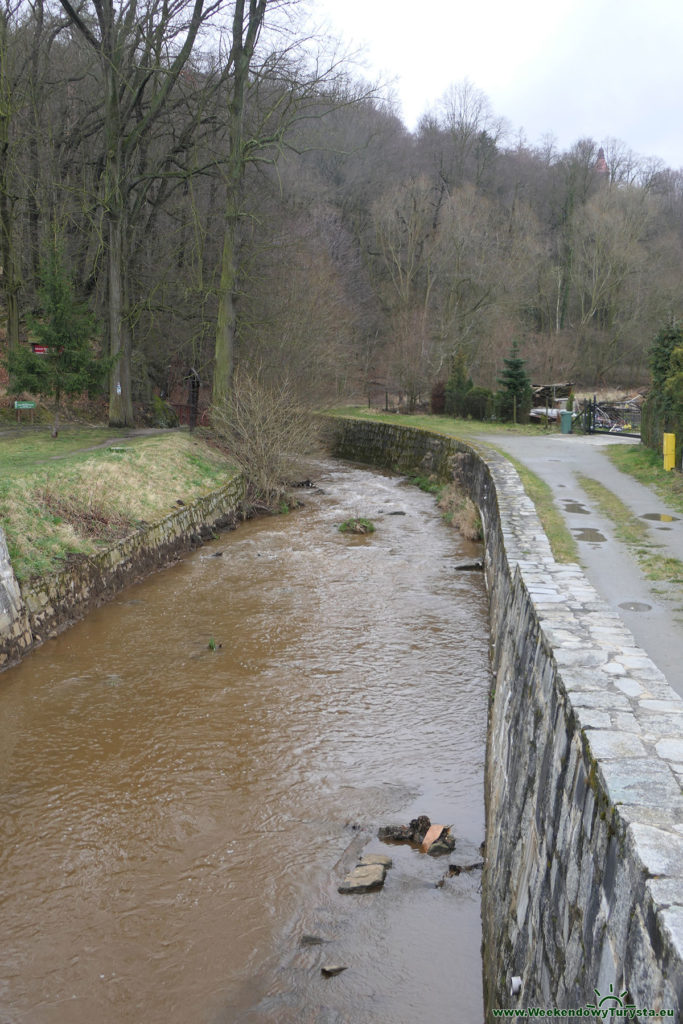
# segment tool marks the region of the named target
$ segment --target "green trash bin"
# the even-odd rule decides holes
[[[571,432],[573,415],[571,411],[563,410],[560,412],[561,428],[561,434],[570,434]]]

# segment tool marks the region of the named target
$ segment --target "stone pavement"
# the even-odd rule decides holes
[[[673,689],[683,696],[683,588],[646,580],[633,552],[614,536],[613,522],[597,511],[591,499],[579,485],[575,474],[581,474],[597,480],[621,499],[638,518],[665,514],[673,518],[668,522],[645,518],[653,542],[662,552],[683,561],[683,517],[665,505],[655,493],[615,467],[605,452],[605,445],[640,443],[636,440],[612,435],[563,435],[558,433],[536,438],[524,435],[480,435],[479,442],[496,447],[521,462],[552,487],[558,507],[578,544],[580,563],[593,586],[622,619],[636,640],[666,677]]]

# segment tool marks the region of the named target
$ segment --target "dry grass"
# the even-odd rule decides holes
[[[113,542],[143,522],[157,519],[170,512],[179,500],[185,502],[224,484],[234,470],[227,457],[200,439],[174,432],[166,435],[131,439],[92,451],[71,451],[63,457],[39,457],[27,450],[25,460],[17,460],[11,449],[12,439],[3,441],[3,456],[7,456],[0,482],[0,523],[5,531],[14,569],[20,580],[51,572],[73,553],[93,553],[100,545]]]
[[[473,541],[482,541],[482,525],[477,507],[471,499],[462,493],[455,483],[449,483],[442,490],[437,504],[443,513],[445,520],[456,528],[465,539]]]

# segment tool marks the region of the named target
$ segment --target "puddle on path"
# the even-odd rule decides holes
[[[672,522],[679,521],[679,517],[664,513],[655,512],[653,513],[647,513],[640,516],[640,518],[651,521],[668,523]]]
[[[621,608],[628,611],[643,612],[651,610],[652,606],[643,602],[637,602],[624,602],[619,604],[619,608]]]
[[[585,507],[582,503],[575,499],[563,499],[565,507],[565,512],[571,514],[590,514],[590,510]]]
[[[572,531],[577,540],[590,543],[604,543],[607,539],[598,529],[586,527]]]

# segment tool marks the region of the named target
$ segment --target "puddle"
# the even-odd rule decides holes
[[[575,499],[563,499],[565,507],[565,512],[573,514],[590,514],[590,510],[588,509],[581,503]]]
[[[647,513],[640,516],[640,518],[651,521],[668,523],[678,521],[679,517],[664,513]]]
[[[641,602],[624,602],[619,604],[619,608],[630,611],[642,612],[651,610],[651,605]]]
[[[606,542],[607,538],[598,530],[594,528],[582,528],[574,531],[573,532],[577,540],[592,543],[601,543]]]

